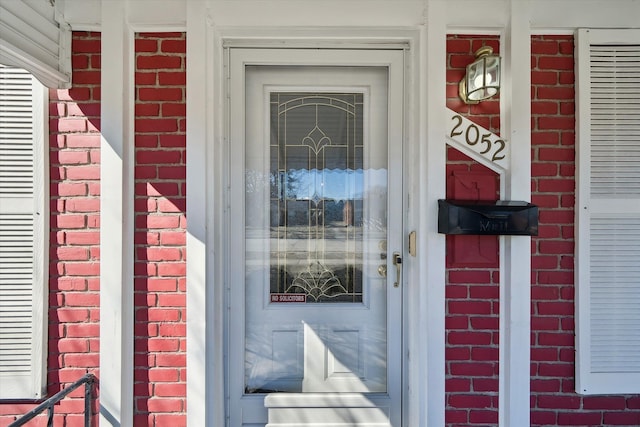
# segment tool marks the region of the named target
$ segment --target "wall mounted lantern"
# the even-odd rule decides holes
[[[500,69],[501,59],[499,55],[493,54],[493,49],[489,46],[483,46],[475,52],[476,60],[466,67],[466,74],[459,84],[459,97],[467,104],[476,104],[499,93],[500,87]]]

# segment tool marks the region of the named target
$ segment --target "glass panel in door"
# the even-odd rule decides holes
[[[362,93],[341,94],[287,93],[272,93],[270,106],[272,131],[270,149],[270,180],[271,188],[270,211],[270,233],[274,243],[270,249],[270,302],[336,303],[349,302],[362,302],[362,192],[363,188]]]

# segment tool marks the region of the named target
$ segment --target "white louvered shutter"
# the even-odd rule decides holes
[[[578,131],[577,146],[577,190],[576,209],[577,229],[576,280],[577,322],[576,389],[581,394],[623,394],[640,392],[640,30],[579,30],[577,40],[576,82]]]
[[[44,88],[28,73],[21,69],[0,66],[0,399],[32,399],[42,397],[46,372],[44,368],[45,364],[46,321],[47,317],[45,299],[47,294],[46,271],[46,248],[48,244],[48,213],[45,207],[45,157],[46,147],[44,115]]]

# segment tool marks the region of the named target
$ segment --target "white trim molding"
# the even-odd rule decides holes
[[[373,13],[363,14],[361,1],[338,0],[311,2],[299,2],[248,0],[230,2],[222,0],[121,0],[130,3],[130,22],[186,27],[189,3],[196,2],[205,3],[218,25],[235,26],[291,26],[291,16],[296,16],[296,26],[316,27],[324,22],[337,26],[354,26],[369,25],[382,27],[422,25],[425,10],[432,10],[443,0],[404,0],[393,2],[381,0],[367,2],[367,9]],[[637,0],[581,0],[578,8],[575,0],[520,0],[528,5],[527,19],[528,27],[533,34],[572,34],[578,28],[639,28],[640,4]],[[499,34],[510,19],[510,0],[447,0],[443,6],[442,22],[450,32],[461,34],[485,33],[490,28],[494,34]],[[74,30],[101,30],[101,0],[59,0],[63,5],[65,19]],[[279,3],[288,5],[289,13],[272,14],[273,7]],[[340,15],[333,12],[337,6],[341,9]],[[247,15],[246,10],[252,10],[253,14]]]
[[[224,60],[219,40],[215,34],[205,1],[190,1],[187,5],[187,115],[186,144],[188,155],[187,159],[186,176],[188,216],[186,249],[188,254],[186,261],[187,289],[187,426],[192,427],[207,425],[225,425],[224,358],[224,306],[223,302],[224,288],[222,240],[222,229],[225,212],[224,192],[221,186],[225,175],[224,150],[224,111],[226,99],[223,95],[224,79]]]
[[[530,381],[531,279],[531,238],[527,236],[500,236],[500,310],[499,333],[499,426],[528,426],[530,422]],[[510,0],[510,18],[501,42],[501,55],[505,58],[501,102],[501,134],[511,142],[509,173],[505,174],[501,182],[501,197],[510,200],[531,201],[531,60],[531,37],[529,27],[530,3],[519,0]]]
[[[445,346],[446,342],[445,325],[445,296],[446,274],[445,268],[446,238],[437,232],[438,199],[446,198],[446,146],[444,137],[447,128],[445,103],[446,97],[446,1],[431,1],[425,12],[425,27],[421,33],[421,43],[418,49],[419,66],[416,71],[415,90],[418,94],[419,106],[414,113],[409,116],[409,120],[414,120],[419,137],[408,145],[417,153],[417,170],[409,170],[409,175],[419,177],[409,197],[415,201],[415,208],[408,213],[413,218],[418,240],[415,271],[409,271],[416,280],[408,285],[415,294],[411,295],[407,324],[409,339],[408,345],[410,353],[409,368],[411,372],[408,386],[412,395],[409,400],[408,417],[408,426],[445,426],[445,395]]]
[[[134,169],[133,108],[134,94],[133,82],[134,34],[127,22],[127,4],[123,2],[103,2],[102,9],[103,28],[101,40],[102,71],[101,76],[101,205],[100,216],[101,220],[100,319],[100,342],[102,350],[100,354],[100,399],[99,418],[101,426],[128,427],[133,425],[133,338],[134,334],[133,311],[133,291]]]

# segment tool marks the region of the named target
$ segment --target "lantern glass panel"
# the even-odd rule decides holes
[[[468,99],[474,101],[482,100],[493,96],[498,93],[500,85],[500,72],[499,74],[500,59],[498,56],[491,55],[484,56],[475,61],[467,67],[467,76]]]

